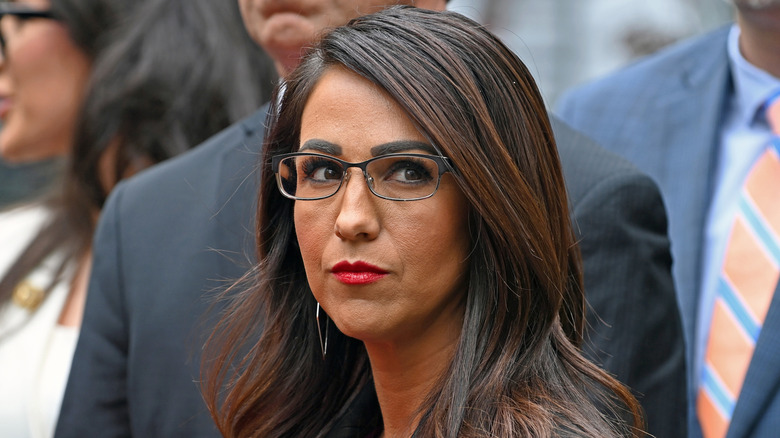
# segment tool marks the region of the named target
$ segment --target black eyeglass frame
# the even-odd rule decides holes
[[[294,152],[277,155],[272,157],[271,167],[273,172],[276,176],[277,186],[281,194],[289,199],[306,201],[313,200],[319,200],[331,197],[338,193],[341,187],[348,178],[347,173],[348,169],[354,167],[361,169],[366,183],[372,194],[382,199],[394,201],[413,201],[425,199],[432,197],[438,190],[441,181],[441,177],[444,173],[454,171],[449,158],[437,155],[408,153],[382,155],[357,163],[350,162],[328,155],[316,153],[302,152]],[[405,157],[429,159],[435,162],[438,168],[438,173],[436,185],[432,193],[426,196],[413,198],[395,198],[382,195],[376,192],[372,186],[373,177],[368,174],[367,167],[371,162],[390,157]],[[279,165],[285,158],[307,156],[320,157],[337,162],[343,167],[343,170],[339,184],[333,192],[326,196],[311,198],[295,196],[286,192],[283,185],[282,178],[279,172]]]
[[[21,20],[25,20],[37,18],[50,19],[56,20],[57,18],[50,9],[46,10],[39,10],[26,7],[22,7],[8,3],[0,3],[0,20],[7,15],[13,16],[18,18]],[[0,53],[4,55],[6,42],[0,30]]]

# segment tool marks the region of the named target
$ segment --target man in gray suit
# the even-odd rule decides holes
[[[253,263],[254,213],[258,178],[254,171],[262,141],[266,107],[257,114],[230,128],[185,155],[162,164],[116,187],[104,208],[94,243],[94,264],[82,328],[56,434],[60,438],[91,436],[218,436],[198,392],[199,347],[207,334],[210,320],[202,317],[208,310],[219,311],[219,303],[210,308],[214,290],[241,276]],[[552,121],[562,160],[584,259],[586,294],[594,311],[589,313],[589,338],[585,352],[635,390],[648,415],[651,431],[658,436],[684,436],[684,353],[681,324],[671,278],[665,211],[656,185],[632,166],[556,120]],[[282,76],[297,65],[301,52],[325,27],[341,24],[358,13],[367,13],[390,4],[404,3],[443,10],[446,0],[389,1],[385,0],[240,0],[243,17],[251,35],[271,54]]]
[[[626,157],[652,176],[660,186],[670,215],[670,233],[674,261],[673,272],[683,315],[684,328],[689,347],[691,436],[701,436],[698,410],[702,409],[705,369],[714,306],[721,290],[718,286],[728,239],[736,216],[739,193],[751,167],[772,137],[770,126],[764,116],[766,98],[780,90],[780,0],[734,0],[737,11],[736,23],[712,33],[684,42],[603,79],[566,94],[559,102],[559,112],[562,118],[617,153]],[[721,410],[732,418],[718,427],[728,428],[728,437],[777,437],[780,432],[780,295],[776,288],[757,340],[739,393],[723,397]],[[708,420],[703,420],[705,436],[713,436],[715,426]],[[774,187],[776,200],[780,203],[780,187]]]

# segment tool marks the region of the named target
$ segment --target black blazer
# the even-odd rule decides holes
[[[258,178],[255,166],[259,160],[266,106],[248,119],[229,128],[187,154],[161,164],[117,186],[103,210],[94,243],[94,261],[83,323],[55,437],[59,438],[135,436],[150,437],[207,437],[219,436],[199,394],[199,352],[210,322],[202,318],[211,304],[212,292],[240,277],[253,262],[255,209]],[[586,353],[644,396],[641,400],[650,418],[651,432],[660,437],[684,437],[685,401],[685,375],[681,326],[670,273],[670,260],[664,208],[655,185],[628,163],[607,152],[556,120],[554,125],[584,258],[587,296],[595,311],[588,316],[592,328]]]

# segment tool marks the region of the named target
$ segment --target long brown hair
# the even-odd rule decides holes
[[[400,7],[356,19],[326,35],[288,79],[269,122],[270,129],[265,143],[258,211],[258,266],[227,294],[233,301],[208,343],[204,361],[204,396],[221,432],[227,437],[280,437],[325,436],[364,386],[374,384],[363,343],[343,335],[331,324],[327,356],[323,362],[314,314],[316,303],[307,283],[293,224],[293,202],[281,196],[270,168],[270,157],[298,148],[301,116],[309,94],[325,70],[335,65],[347,68],[387,91],[406,111],[422,133],[451,160],[456,181],[470,204],[469,226],[472,249],[469,259],[465,317],[453,361],[425,402],[415,436],[463,437],[512,436],[601,436],[639,435],[643,423],[638,404],[627,389],[583,357],[580,351],[585,312],[580,255],[570,226],[566,194],[556,146],[542,99],[528,70],[510,50],[480,25],[456,13]],[[634,420],[630,426],[621,420],[626,414]]]

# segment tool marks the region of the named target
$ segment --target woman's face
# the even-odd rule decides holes
[[[5,46],[0,65],[0,119],[2,126],[0,133],[0,155],[8,161],[19,162],[39,160],[69,153],[84,89],[90,70],[90,62],[86,54],[79,49],[71,39],[65,26],[56,20],[45,18],[21,19],[11,15],[5,15],[0,22],[0,30],[5,41]],[[49,0],[22,0],[14,3],[19,6],[45,10],[49,8]]]
[[[319,200],[295,201],[294,217],[297,236],[308,279],[315,297],[343,333],[366,342],[390,343],[447,338],[444,342],[452,342],[460,332],[464,301],[464,283],[469,245],[467,226],[467,203],[450,173],[444,174],[437,192],[430,198],[405,202],[382,199],[371,193],[361,171],[356,168],[349,168],[350,177],[332,197]],[[300,143],[301,151],[323,153],[351,162],[360,162],[386,153],[377,150],[399,142],[419,142],[397,153],[432,154],[430,144],[416,128],[402,108],[383,91],[358,75],[339,67],[331,67],[318,82],[303,110]]]

